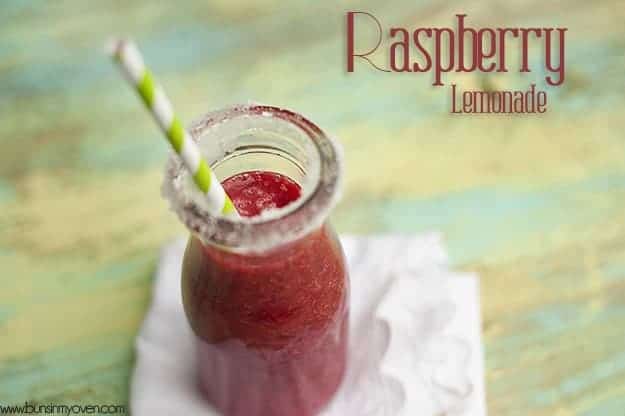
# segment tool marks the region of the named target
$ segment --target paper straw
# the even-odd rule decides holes
[[[114,59],[122,69],[128,81],[134,86],[176,153],[177,153],[191,174],[196,185],[206,196],[209,211],[213,214],[238,217],[236,209],[208,164],[202,157],[199,148],[190,135],[183,127],[181,121],[173,112],[172,107],[162,88],[156,83],[150,70],[145,67],[142,57],[136,46],[131,41],[123,40],[118,40],[113,43],[112,54]]]

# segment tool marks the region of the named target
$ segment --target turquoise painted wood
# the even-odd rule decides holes
[[[161,244],[186,232],[159,196],[161,172],[168,151],[151,119],[103,53],[103,45],[111,34],[133,34],[150,64],[186,121],[208,110],[248,99],[289,107],[306,114],[343,141],[347,166],[345,195],[333,218],[340,232],[361,233],[442,231],[457,269],[477,271],[481,276],[489,412],[496,416],[556,415],[621,416],[625,411],[625,110],[625,32],[623,7],[618,1],[545,3],[538,0],[442,3],[426,0],[379,5],[375,2],[235,2],[227,0],[179,2],[44,2],[4,0],[0,10],[0,403],[127,404],[134,339],[149,301],[152,278]],[[430,87],[428,76],[382,74],[361,66],[351,75],[344,70],[344,11],[371,10],[385,25],[446,25],[461,10],[476,24],[568,26],[567,83],[550,93],[549,112],[542,116],[451,117],[448,89]],[[523,88],[542,74],[534,73],[524,78],[513,74],[488,79],[497,88]],[[466,88],[484,85],[484,79],[470,74],[459,80]]]

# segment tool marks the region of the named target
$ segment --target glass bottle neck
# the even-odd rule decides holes
[[[193,185],[190,177],[175,155],[170,156],[163,186],[163,193],[184,224],[206,245],[213,245],[237,252],[265,251],[298,239],[321,227],[339,196],[342,163],[339,146],[324,134],[317,126],[302,116],[287,110],[258,104],[232,107],[207,114],[191,125],[190,132],[199,145],[204,156],[211,165],[219,178],[227,178],[242,172],[255,171],[273,172],[286,176],[299,184],[301,191],[300,198],[282,208],[269,210],[256,217],[233,220],[213,216],[208,213],[201,194]]]

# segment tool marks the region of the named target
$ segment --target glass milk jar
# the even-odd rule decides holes
[[[190,131],[218,178],[232,178],[221,182],[244,218],[235,220],[210,215],[187,173],[175,156],[169,160],[163,189],[173,208],[190,232],[182,269],[182,297],[186,315],[196,337],[199,384],[208,401],[226,416],[306,416],[316,414],[331,398],[339,387],[345,370],[347,349],[349,281],[344,256],[337,236],[328,222],[328,216],[338,197],[341,179],[340,155],[336,144],[314,124],[296,113],[271,106],[245,105],[210,113],[193,124]],[[298,192],[297,199],[285,202],[279,199]]]

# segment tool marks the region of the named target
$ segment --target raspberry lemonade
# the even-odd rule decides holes
[[[191,233],[183,261],[182,294],[186,315],[197,340],[199,384],[209,402],[226,416],[306,416],[316,414],[329,401],[340,385],[345,370],[347,349],[349,282],[341,246],[326,218],[339,195],[340,161],[336,146],[316,125],[297,114],[274,107],[250,105],[211,113],[194,124],[191,132],[218,177],[227,178],[222,184],[242,218],[237,220],[216,217],[209,214],[186,172],[176,158],[170,158],[163,191]]]

